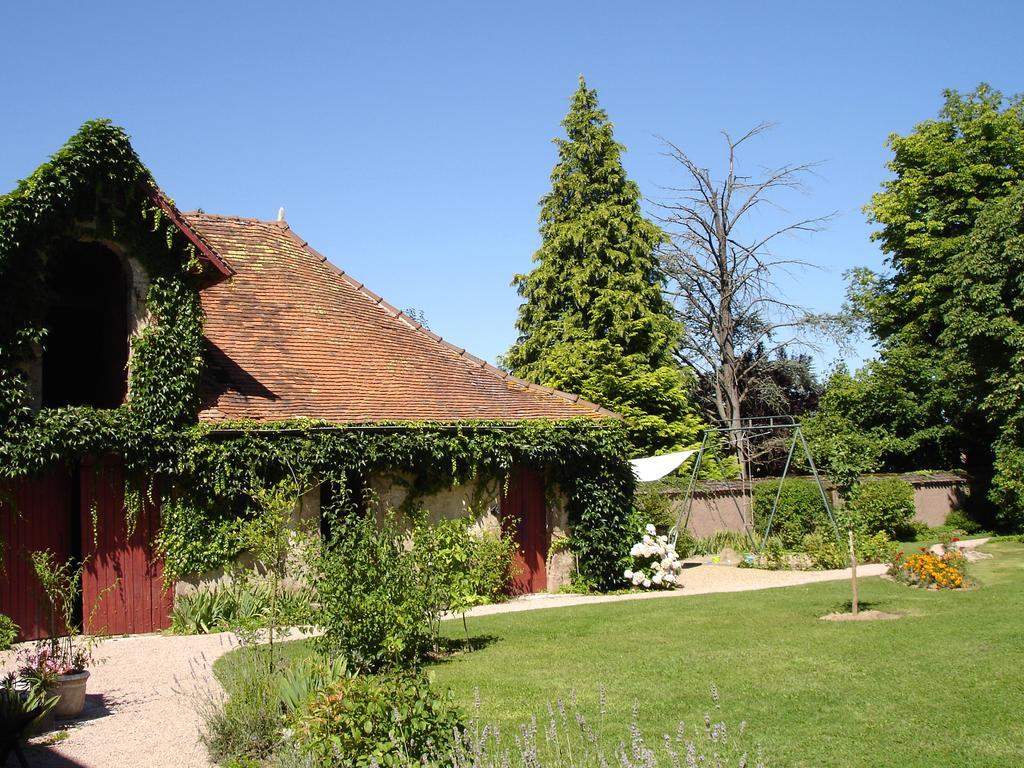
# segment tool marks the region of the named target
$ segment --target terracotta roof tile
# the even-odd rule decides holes
[[[282,223],[188,212],[184,218],[234,271],[232,276],[202,290],[201,297],[206,316],[207,364],[200,419],[213,422],[240,419],[273,420],[306,417],[338,422],[500,420],[558,419],[615,415],[578,397],[521,381],[450,344],[392,306],[332,264]]]

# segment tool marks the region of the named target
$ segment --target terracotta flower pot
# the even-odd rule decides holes
[[[87,671],[82,671],[58,676],[56,683],[47,687],[47,692],[59,698],[53,711],[55,717],[64,719],[76,717],[81,713],[84,707],[87,680],[91,674]]]

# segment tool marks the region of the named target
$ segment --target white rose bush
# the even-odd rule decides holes
[[[645,534],[640,541],[632,546],[630,554],[634,561],[632,568],[624,571],[624,578],[634,586],[646,589],[672,589],[678,586],[683,564],[674,547],[665,535],[658,536],[654,525],[648,523]]]

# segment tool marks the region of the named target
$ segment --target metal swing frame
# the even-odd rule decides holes
[[[775,496],[759,551],[763,552],[767,544],[780,499],[783,485],[792,464],[797,444],[800,444],[820,493],[821,500],[837,539],[841,543],[839,528],[826,494],[825,488],[815,464],[800,424],[791,416],[768,416],[743,419],[739,427],[711,427],[705,430],[693,467],[684,499],[684,505],[669,536],[673,545],[677,542],[680,531],[685,531],[689,523],[692,510],[693,499],[702,462],[713,436],[738,435],[741,441],[750,433],[763,433],[769,430],[790,431],[791,437],[787,457]],[[746,474],[750,478],[749,466]],[[750,535],[754,541],[753,530]]]

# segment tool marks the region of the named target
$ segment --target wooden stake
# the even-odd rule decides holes
[[[852,529],[848,529],[849,552],[851,567],[852,597],[852,615],[857,616],[859,612],[859,606],[857,580],[857,564],[854,543],[854,534]]]

